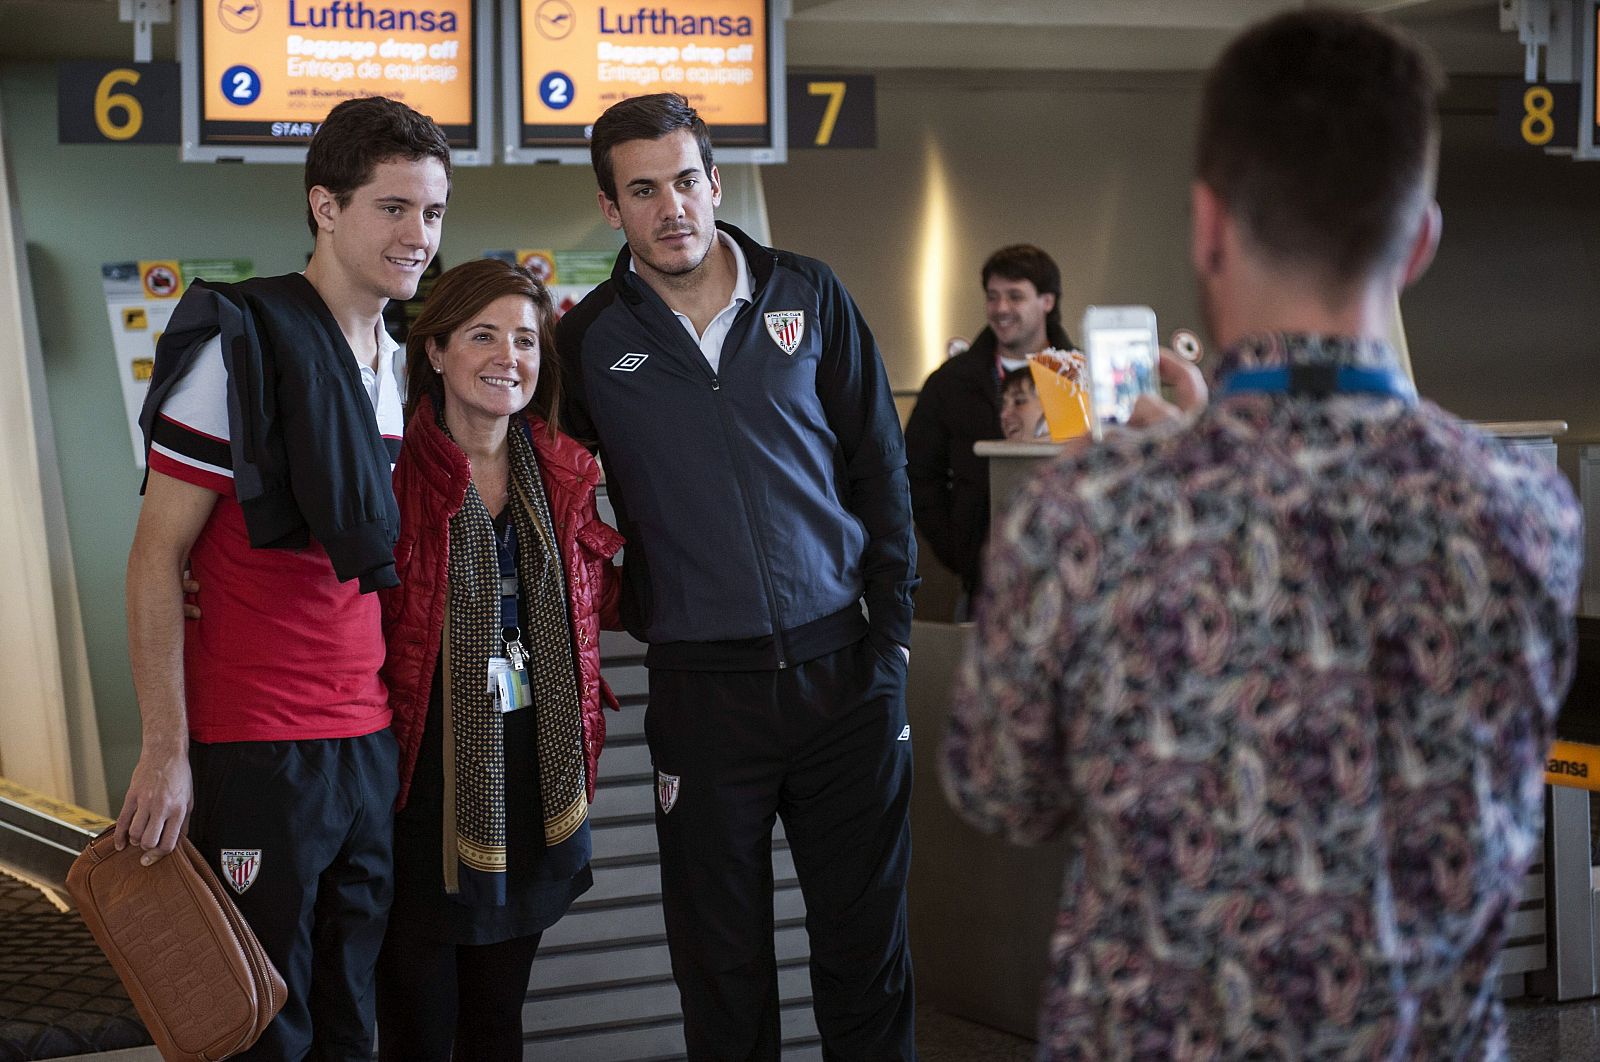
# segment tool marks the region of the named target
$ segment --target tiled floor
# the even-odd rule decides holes
[[[1511,1061],[1516,1062],[1566,1062],[1570,1060],[1591,1060],[1600,1058],[1600,1001],[1591,1000],[1557,1004],[1520,1000],[1507,1004]]]
[[[921,1062],[1030,1062],[1035,1058],[1035,1046],[1033,1042],[943,1013],[919,1002],[917,1009],[917,1049]]]
[[[1567,1062],[1571,1060],[1600,1060],[1600,999],[1558,1005],[1520,999],[1507,1005],[1512,1062]],[[923,1002],[918,1006],[917,1045],[922,1062],[1033,1062],[1036,1047],[1030,1040],[959,1018]],[[17,924],[6,923],[7,913],[16,916],[26,913],[63,920],[59,911],[43,906],[30,885],[27,889],[9,878],[0,878],[0,937],[7,941],[6,965],[0,972],[0,1004],[7,1003],[4,987],[24,988],[26,943]],[[58,963],[67,945],[57,926],[56,934],[40,940],[34,950],[49,954]],[[129,1062],[155,1056],[152,1047],[129,1053],[117,1052],[92,1057],[94,1062]],[[0,1034],[17,1032],[18,1012],[0,1005]],[[92,955],[95,947],[74,918],[69,928],[81,938],[79,950]],[[80,1009],[82,1003],[66,999],[59,990],[52,998],[70,1009]],[[0,1056],[4,1056],[5,1035],[0,1035]],[[109,966],[102,971],[102,981],[110,978]],[[71,1045],[81,1050],[92,1045],[83,1043]],[[54,1023],[61,1015],[44,1018]]]
[[[1562,1005],[1521,1000],[1507,1004],[1511,1062],[1571,1062],[1600,1059],[1600,1001],[1581,1001]],[[926,1006],[918,1006],[917,1045],[922,1062],[1033,1062],[1035,1045],[1029,1041],[940,1012]]]

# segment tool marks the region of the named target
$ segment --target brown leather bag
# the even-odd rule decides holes
[[[82,917],[119,976],[166,1062],[218,1062],[252,1046],[287,1000],[286,985],[207,864],[185,837],[174,852],[147,868],[139,863],[144,851],[131,843],[119,853],[114,846],[111,827],[92,840],[70,869],[66,883]]]

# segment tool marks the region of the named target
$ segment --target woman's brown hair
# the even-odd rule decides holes
[[[423,396],[432,397],[435,410],[442,412],[445,399],[442,376],[434,371],[428,353],[429,340],[439,347],[448,347],[452,334],[497,299],[513,294],[531,299],[537,312],[540,361],[537,383],[527,409],[542,417],[552,438],[558,430],[557,420],[560,403],[559,361],[555,349],[555,311],[552,298],[543,283],[526,269],[501,260],[484,258],[461,264],[443,273],[429,291],[423,308],[407,336],[407,396],[405,416],[408,425]]]

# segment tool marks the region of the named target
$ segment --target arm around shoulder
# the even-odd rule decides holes
[[[116,827],[115,840],[119,849],[131,841],[146,850],[146,866],[172,851],[185,830],[192,801],[192,787],[187,754],[188,738],[183,671],[184,616],[183,607],[183,573],[189,553],[215,506],[218,495],[205,488],[151,470],[127,566],[126,601],[130,659],[143,729],[141,750]]]
[[[595,612],[600,630],[622,630],[623,626],[620,610],[621,586],[621,565],[614,559],[625,543],[624,536],[599,515],[597,497],[591,496],[588,501],[583,523],[578,536],[584,550],[588,567],[588,579],[593,592]]]
[[[587,298],[580,305],[562,316],[555,328],[555,354],[561,376],[561,400],[559,422],[562,431],[576,440],[592,452],[598,448],[597,433],[588,406],[585,384],[582,374],[582,350],[585,336],[594,312]]]
[[[602,583],[599,607],[599,622],[602,630],[618,631],[624,629],[620,611],[621,583],[621,568],[619,564],[609,561],[603,565]]]

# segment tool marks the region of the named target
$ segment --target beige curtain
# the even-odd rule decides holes
[[[0,558],[5,558],[0,583],[0,775],[56,798],[106,814],[107,794],[56,454],[25,248],[4,131],[0,126],[0,164],[5,169],[0,202]]]

